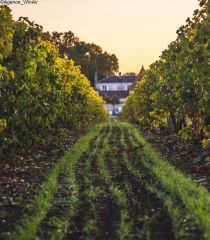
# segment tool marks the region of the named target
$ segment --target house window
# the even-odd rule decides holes
[[[117,84],[117,91],[124,91],[125,89],[123,84],[119,84],[118,86]]]
[[[107,90],[106,86],[103,86],[103,91],[107,91]]]

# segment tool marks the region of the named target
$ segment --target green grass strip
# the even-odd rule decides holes
[[[162,201],[167,208],[172,220],[173,226],[173,230],[176,239],[180,239],[185,240],[190,239],[190,236],[188,231],[187,224],[190,220],[189,216],[187,216],[186,210],[181,208],[180,207],[175,201],[174,203],[174,198],[167,194],[161,191],[154,186],[152,186],[148,185],[147,188],[150,192],[157,194],[157,195]]]
[[[31,207],[30,214],[23,217],[20,224],[17,228],[15,232],[11,235],[9,239],[14,240],[20,240],[35,239],[36,232],[39,225],[46,215],[51,205],[51,202],[55,193],[57,189],[57,180],[58,176],[64,167],[68,166],[70,168],[74,166],[80,157],[84,152],[88,150],[90,142],[100,131],[104,124],[101,124],[94,127],[84,136],[78,140],[76,144],[74,144],[70,150],[66,152],[66,154],[61,159],[53,168],[49,174],[45,182],[42,184],[40,189],[34,198],[33,203],[30,207]]]
[[[170,193],[172,197],[178,197],[184,204],[192,218],[198,223],[200,228],[203,232],[205,239],[210,239],[210,196],[208,192],[204,187],[196,185],[190,178],[185,176],[178,170],[161,157],[158,154],[145,139],[141,136],[136,128],[131,125],[127,123],[122,123],[122,125],[130,129],[134,134],[139,143],[144,146],[143,150],[146,156],[151,161],[144,161],[143,164],[152,171],[155,176],[162,184],[165,189]]]
[[[188,230],[188,225],[189,221],[193,222],[192,221],[188,215],[187,210],[180,206],[175,200],[175,198],[162,191],[154,185],[150,185],[146,185],[147,190],[153,193],[155,193],[167,208],[173,223],[173,232],[176,239],[181,239],[186,240],[184,239],[189,239],[190,237]],[[142,174],[139,170],[140,169],[136,169],[128,158],[128,157],[126,153],[125,157],[128,170],[137,178],[141,178]],[[139,143],[134,140],[132,132],[133,131],[129,131],[128,137],[131,143],[132,147],[136,147],[136,149],[139,145]],[[137,149],[137,153],[139,157],[142,151],[141,149]],[[127,150],[128,148],[129,147],[125,145],[125,139],[122,139],[122,142]],[[124,126],[124,131],[128,131],[129,130],[125,127]]]
[[[123,159],[127,169],[128,169],[128,172],[135,176],[137,178],[141,179],[142,175],[143,175],[138,168],[134,167],[133,163],[133,159],[129,159],[128,154],[125,150],[123,153]],[[122,145],[124,149],[128,151],[129,150],[129,146],[126,144],[125,137],[127,137],[130,141],[132,145],[132,147],[136,147],[138,146],[134,141],[130,132],[126,131],[129,130],[123,126],[123,127],[121,126],[123,133],[120,140]]]
[[[55,230],[52,234],[50,238],[52,240],[58,240],[63,239],[66,234],[68,230],[70,225],[71,225],[71,220],[70,222],[71,217],[75,215],[77,211],[78,207],[79,195],[79,191],[76,179],[75,167],[76,168],[75,164],[66,164],[66,172],[68,172],[68,184],[71,188],[71,192],[68,199],[61,199],[62,202],[60,203],[62,204],[63,201],[68,201],[69,207],[68,205],[68,209],[66,209],[66,212],[62,217],[58,218],[55,215],[52,219]]]
[[[86,198],[87,198],[90,205],[90,209],[89,209],[91,212],[92,218],[86,217],[88,216],[83,216],[83,218],[87,218],[85,220],[84,228],[83,226],[83,232],[85,233],[86,237],[86,239],[92,239],[92,238],[94,234],[96,235],[98,230],[97,227],[97,210],[94,201],[97,197],[99,194],[103,192],[103,189],[98,187],[96,187],[92,184],[94,176],[94,175],[91,170],[91,166],[93,159],[92,159],[96,154],[99,148],[98,146],[101,140],[102,137],[103,139],[103,133],[100,137],[100,135],[97,137],[95,147],[92,151],[93,152],[89,152],[89,157],[86,161],[84,170],[85,176],[84,178],[85,180],[86,187],[85,192]]]
[[[59,218],[54,217],[53,220],[56,223],[55,228],[58,227],[57,228],[50,238],[52,240],[60,240],[64,238],[68,230],[72,223],[71,218],[77,214],[80,199],[79,188],[76,178],[76,173],[78,165],[78,161],[76,165],[73,161],[68,161],[66,162],[65,171],[69,173],[68,179],[69,185],[71,188],[71,195],[70,193],[68,199],[61,199],[61,201],[69,201],[69,206],[67,210],[66,208],[66,214]],[[88,186],[85,191],[87,191],[87,195],[88,199],[92,199],[95,194],[97,198],[98,191],[99,190],[92,187],[90,168],[91,166],[91,159],[93,155],[94,155],[96,151],[101,138],[100,133],[97,135],[96,142],[96,147],[91,153],[88,146],[88,151],[84,151],[89,155],[89,159],[86,160],[84,168],[85,176],[84,176],[87,187]],[[84,232],[89,236],[88,234],[90,234],[92,229],[95,229],[95,223],[96,222],[91,219],[89,220],[91,221],[86,223],[87,227],[84,228]],[[92,206],[92,209],[94,209],[94,206]],[[101,132],[102,130],[104,128],[101,128]]]
[[[103,151],[98,152],[98,163],[100,171],[101,174],[107,184],[112,195],[120,209],[120,225],[118,231],[117,230],[118,238],[121,240],[127,239],[131,239],[131,237],[130,233],[132,228],[132,224],[129,218],[129,215],[127,207],[128,206],[127,199],[124,192],[120,189],[120,186],[116,185],[113,181],[112,177],[108,171],[105,164],[105,153],[112,150],[111,146],[109,144],[109,139],[112,135],[112,127],[116,126],[116,123],[112,123],[111,125],[110,123],[110,131],[104,139],[104,146]]]

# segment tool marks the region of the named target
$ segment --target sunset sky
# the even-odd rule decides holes
[[[82,40],[100,45],[103,49],[110,53],[115,53],[119,60],[120,69],[123,73],[133,71],[138,72],[142,64],[147,68],[150,64],[154,62],[171,41],[175,40],[176,36],[176,31],[180,26],[184,24],[187,17],[192,17],[193,12],[198,6],[198,0],[39,0],[37,5],[10,5],[13,11],[13,15],[15,19],[20,16],[26,16],[43,26],[46,31],[71,31]]]

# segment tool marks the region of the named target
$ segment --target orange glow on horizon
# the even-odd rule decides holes
[[[94,42],[110,53],[115,53],[119,60],[120,69],[123,73],[128,72],[134,72],[138,73],[143,63],[146,68],[156,60],[161,53],[168,45],[172,41],[176,39],[176,31],[180,26],[184,24],[187,17],[192,17],[194,10],[199,7],[197,0],[130,0],[108,0],[104,1],[100,0],[39,0],[38,4],[28,5],[10,5],[14,18],[16,19],[21,16],[25,16],[43,26],[45,31],[71,31],[82,40],[89,42]]]

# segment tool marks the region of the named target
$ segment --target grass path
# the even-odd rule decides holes
[[[27,206],[29,210],[19,223],[13,233],[8,239],[19,239],[23,240],[32,239],[132,239],[153,239],[157,240],[190,239],[210,239],[210,197],[208,192],[205,188],[197,186],[193,181],[182,174],[155,152],[134,127],[126,123],[115,123],[99,124],[93,128],[74,145],[54,167],[48,175],[36,194],[32,206]]]

